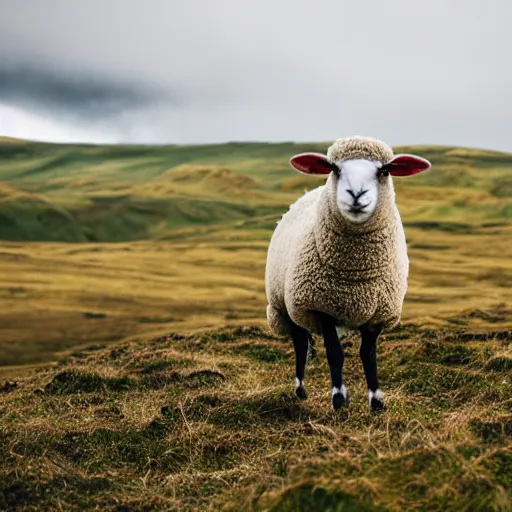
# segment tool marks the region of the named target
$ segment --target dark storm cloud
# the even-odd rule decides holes
[[[170,95],[159,90],[138,84],[132,84],[92,75],[88,76],[69,72],[65,73],[26,65],[14,67],[0,65],[0,102],[13,105],[66,115],[75,115],[87,118],[104,118],[118,115],[122,112],[141,109],[153,106],[163,101],[180,104],[176,95],[171,99]]]

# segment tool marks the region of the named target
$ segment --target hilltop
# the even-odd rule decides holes
[[[369,412],[362,369],[358,356],[358,339],[350,335],[346,341],[346,383],[351,393],[350,406],[336,414],[331,411],[327,363],[321,345],[307,372],[309,399],[299,403],[293,392],[293,349],[290,343],[252,325],[188,334],[171,333],[146,340],[131,340],[108,348],[94,345],[75,351],[53,368],[42,368],[0,385],[0,425],[1,429],[0,508],[4,510],[95,510],[123,512],[187,510],[346,511],[511,511],[512,466],[511,337],[512,309],[499,305],[492,309],[463,311],[444,328],[422,328],[411,322],[384,336],[379,345],[380,372],[389,408],[378,416]]]

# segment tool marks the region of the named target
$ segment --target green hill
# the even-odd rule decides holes
[[[276,212],[286,204],[283,194],[268,194],[281,173],[288,173],[287,160],[289,151],[296,151],[294,145],[236,144],[190,147],[110,147],[58,145],[24,142],[0,144],[0,182],[25,193],[25,197],[0,203],[0,214],[3,221],[0,238],[5,240],[124,241],[166,236],[173,228],[209,223],[229,222]],[[53,212],[42,212],[42,199]]]
[[[0,140],[0,182],[2,186],[0,209],[0,240],[79,241],[123,241],[161,238],[171,235],[174,229],[205,224],[233,223],[250,219],[254,222],[273,214],[277,217],[299,193],[320,183],[319,179],[300,176],[289,167],[288,160],[294,153],[305,151],[325,151],[328,144],[293,144],[236,143],[202,146],[98,146],[49,144]],[[406,191],[400,198],[407,209],[407,198],[415,195],[410,214],[424,214],[426,207],[431,221],[456,221],[461,217],[482,221],[497,221],[509,218],[512,213],[510,202],[512,191],[512,155],[488,151],[438,147],[406,147],[396,151],[418,152],[433,162],[435,171],[414,179],[397,181],[399,191]],[[444,193],[433,200],[429,187],[443,187]]]

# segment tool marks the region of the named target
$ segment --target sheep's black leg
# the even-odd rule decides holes
[[[362,340],[360,351],[360,356],[363,365],[366,378],[369,396],[369,403],[372,411],[379,411],[384,409],[384,404],[383,395],[379,388],[377,373],[376,343],[382,329],[382,325],[363,325],[360,329]]]
[[[344,360],[344,356],[343,349],[336,330],[335,320],[330,316],[322,314],[320,318],[322,330],[330,371],[332,391],[332,404],[334,409],[340,408],[348,403],[348,395],[342,380],[342,372]]]
[[[292,338],[295,350],[296,364],[296,394],[301,399],[307,399],[307,394],[304,385],[305,369],[307,360],[309,341],[309,334],[307,330],[293,323],[291,330]]]

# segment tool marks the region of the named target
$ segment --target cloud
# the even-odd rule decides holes
[[[177,97],[140,84],[132,84],[92,75],[88,76],[72,73],[56,72],[50,69],[45,69],[28,66],[8,67],[0,65],[0,102],[24,108],[32,108],[36,110],[63,116],[79,116],[85,119],[99,119],[117,116],[127,111],[138,110],[150,107],[162,101],[173,104],[180,104]]]
[[[511,0],[435,0],[416,4],[403,0],[369,0],[365,2],[330,0],[266,0],[250,3],[233,0],[91,0],[80,2],[65,0],[2,0],[0,23],[0,102],[38,113],[43,107],[54,123],[73,120],[66,128],[71,137],[82,137],[84,126],[95,140],[192,143],[234,140],[327,140],[356,133],[380,137],[394,144],[427,143],[484,147],[512,150],[510,123],[512,116],[512,68],[507,65],[512,49],[509,24],[512,17]]]

